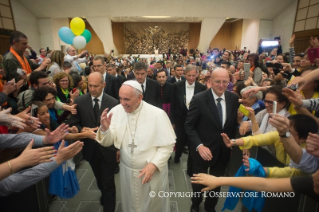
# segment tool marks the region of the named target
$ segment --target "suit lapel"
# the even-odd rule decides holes
[[[96,122],[95,118],[93,106],[92,99],[90,94],[87,94],[87,99],[85,104],[87,105],[88,112],[91,116],[93,121],[94,119]]]
[[[180,83],[179,88],[180,86],[179,91],[179,97],[181,105],[182,108],[186,107],[185,102],[186,104],[186,94],[185,85],[185,81],[182,82],[184,83]]]
[[[146,87],[147,89],[145,91],[145,97],[142,99],[146,99],[149,95],[151,91],[152,88],[149,82],[150,81],[146,79]]]
[[[229,106],[233,104],[231,97],[230,99],[230,93],[227,91],[225,91],[225,97],[226,105],[225,103],[226,107],[226,118],[225,125],[224,125],[225,127],[228,121],[229,119],[230,121],[230,117],[232,110],[231,112],[232,107]],[[228,104],[228,108],[227,106]]]
[[[195,82],[194,95],[200,92],[200,89],[199,82]]]
[[[110,78],[109,74],[106,74],[105,80],[106,84],[105,89],[104,87],[104,91],[106,91],[110,84]]]
[[[216,122],[218,126],[221,130],[222,129],[221,122],[220,124],[219,117],[217,108],[212,92],[211,94],[211,89],[210,89],[206,91],[207,93],[207,101],[206,99],[209,108],[213,114],[215,118],[215,124]]]

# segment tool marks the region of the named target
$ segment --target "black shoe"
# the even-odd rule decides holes
[[[180,158],[176,158],[175,156],[174,160],[174,164],[175,162],[176,164],[180,162]]]
[[[115,174],[118,174],[119,172],[119,166],[118,163],[115,169]]]
[[[104,206],[103,195],[100,197],[100,203],[103,207]]]
[[[199,212],[199,206],[196,206],[192,204],[191,209],[190,207],[190,212]]]

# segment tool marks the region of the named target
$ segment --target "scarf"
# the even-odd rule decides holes
[[[28,74],[32,73],[31,67],[30,67],[29,63],[24,55],[23,56],[23,61],[22,59],[18,53],[11,47],[10,46],[10,51],[16,58],[20,64],[23,70],[25,70],[27,73]]]
[[[242,203],[249,211],[250,212],[254,209],[259,212],[261,212],[264,206],[265,202],[265,197],[262,197],[261,192],[258,192],[258,197],[250,197],[244,196],[242,200]],[[249,158],[250,166],[248,173],[254,176],[266,178],[266,174],[264,170],[262,165],[256,160],[252,158]],[[225,201],[224,204],[222,211],[226,209],[233,211],[236,206],[238,202],[239,198],[240,197],[236,195],[234,196],[228,196]],[[239,177],[247,175],[246,174],[245,169],[248,168],[243,165],[239,168],[239,169],[235,175],[235,177]],[[237,194],[243,190],[238,188],[230,186],[229,191],[232,194]],[[246,190],[245,192],[249,193],[254,191]]]
[[[250,68],[250,70],[252,73],[255,69],[255,66],[254,66]]]

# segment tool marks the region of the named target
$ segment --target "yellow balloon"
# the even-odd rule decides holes
[[[76,17],[72,19],[70,23],[70,27],[72,31],[75,35],[80,35],[84,32],[85,28],[85,23],[81,18],[77,17]]]

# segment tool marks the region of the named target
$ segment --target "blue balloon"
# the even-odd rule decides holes
[[[67,27],[62,27],[60,28],[58,33],[61,40],[66,43],[71,45],[73,44],[73,40],[75,37],[75,36],[71,29]]]

